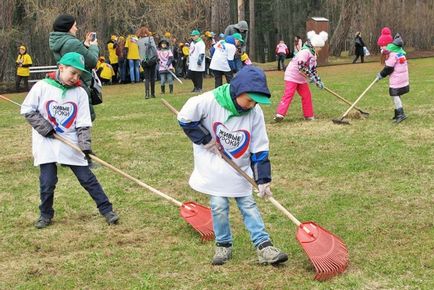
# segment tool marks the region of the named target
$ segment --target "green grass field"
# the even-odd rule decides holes
[[[197,233],[180,217],[178,208],[160,197],[103,167],[94,170],[121,217],[120,225],[108,227],[97,211],[94,204],[68,168],[60,167],[55,199],[56,214],[53,225],[43,230],[34,229],[33,224],[38,215],[39,193],[38,168],[34,167],[31,151],[31,130],[15,105],[0,100],[0,239],[0,289],[320,289],[434,289],[434,105],[434,58],[410,60],[411,92],[402,99],[408,118],[398,126],[392,123],[393,105],[388,93],[388,80],[382,80],[371,89],[358,105],[372,115],[367,119],[351,119],[351,126],[334,125],[331,119],[342,115],[348,107],[329,93],[312,87],[316,121],[306,123],[302,118],[300,98],[296,96],[285,120],[277,125],[272,122],[273,113],[283,91],[283,72],[268,72],[268,82],[273,95],[272,106],[263,107],[270,141],[274,197],[301,221],[314,221],[343,239],[349,248],[350,265],[344,274],[325,282],[313,281],[313,268],[295,238],[295,226],[270,203],[258,199],[258,205],[275,245],[288,253],[289,260],[284,267],[259,266],[236,205],[232,202],[231,215],[234,244],[234,258],[224,266],[214,267],[209,264],[214,251],[214,242],[201,242]],[[208,205],[207,197],[188,188],[188,179],[193,167],[191,144],[178,126],[174,117],[160,102],[160,98],[144,100],[143,84],[105,86],[103,104],[96,107],[97,117],[93,131],[93,150],[100,158],[181,201],[193,200]],[[379,63],[319,67],[319,73],[327,86],[353,102],[382,68]],[[175,83],[175,94],[164,97],[178,109],[191,96],[192,82],[187,80],[182,85]],[[18,103],[23,100],[24,94],[7,95]],[[205,89],[213,88],[213,79],[206,79]]]

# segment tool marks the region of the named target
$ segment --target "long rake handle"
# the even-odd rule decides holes
[[[352,103],[338,94],[327,87],[324,87],[324,91],[325,90],[333,95],[345,103],[349,105],[352,105]],[[367,114],[367,112],[363,111],[363,110],[356,106],[353,107],[361,113]]]
[[[342,121],[347,115],[356,105],[362,98],[371,87],[377,82],[377,78],[375,78],[371,83],[364,91],[356,100],[348,109],[342,116],[341,119]]]
[[[245,172],[231,159],[223,153],[221,155],[224,160],[235,170],[241,175],[250,183],[251,183],[254,188],[258,189],[258,186],[254,180]],[[286,209],[276,200],[272,197],[268,197],[268,200],[275,206],[285,214],[292,222],[298,226],[300,226],[301,222],[293,215]],[[171,111],[176,115],[178,114],[178,111],[170,104],[165,100],[161,99],[162,103]],[[310,232],[306,227],[302,228],[309,234],[311,233]]]
[[[182,206],[182,203],[160,191],[133,177],[121,170],[108,163],[103,160],[92,154],[89,154],[89,155],[93,161],[94,160],[99,163],[117,173],[147,189],[156,194],[164,198],[169,201],[178,206]],[[56,139],[66,144],[76,150],[80,152],[82,152],[80,148],[68,140],[63,138],[57,134],[54,134],[55,139]]]
[[[117,168],[92,154],[89,154],[92,160],[94,160],[104,166],[119,174],[143,187],[160,196],[166,199],[174,204],[178,206],[182,206],[182,203],[171,197],[150,186],[143,182],[131,176],[125,172]],[[68,140],[62,137],[57,134],[54,134],[54,138],[64,143],[77,151],[82,152],[80,148]],[[22,105],[9,99],[9,98],[0,95],[0,98],[10,102],[16,105],[21,107]]]

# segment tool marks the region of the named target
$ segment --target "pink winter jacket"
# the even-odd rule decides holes
[[[394,68],[393,72],[389,76],[389,84],[390,88],[401,88],[409,85],[408,63],[406,58],[404,54],[399,54],[394,52],[390,52],[388,59],[385,61],[385,65],[389,67],[393,67]]]
[[[306,77],[299,71],[299,63],[302,62],[309,68],[316,67],[317,63],[316,61],[316,57],[307,49],[301,49],[291,61],[288,65],[285,71],[284,81],[288,81],[298,83],[300,84],[307,83]]]

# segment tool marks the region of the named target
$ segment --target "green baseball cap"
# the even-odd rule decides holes
[[[258,93],[252,92],[247,92],[247,95],[254,101],[260,104],[269,105],[271,104],[270,98],[266,95]]]
[[[242,43],[244,43],[244,41],[241,34],[239,33],[235,33],[231,36],[236,39]]]
[[[65,54],[64,54],[59,61],[58,64],[60,64],[73,67],[85,73],[90,74],[90,72],[85,69],[85,62],[84,57],[80,54],[76,52],[69,52]]]
[[[200,35],[200,31],[196,29],[194,30],[190,33],[191,36]]]

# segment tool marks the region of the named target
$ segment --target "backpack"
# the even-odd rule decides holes
[[[151,45],[150,38],[149,36],[148,41],[148,42],[146,45],[144,58],[141,63],[142,65],[142,67],[148,67],[152,66],[156,64],[158,60],[157,52],[155,47]]]
[[[92,69],[92,79],[90,89],[90,96],[91,104],[93,105],[97,105],[102,103],[103,102],[102,97],[102,84],[95,70],[96,69]]]

